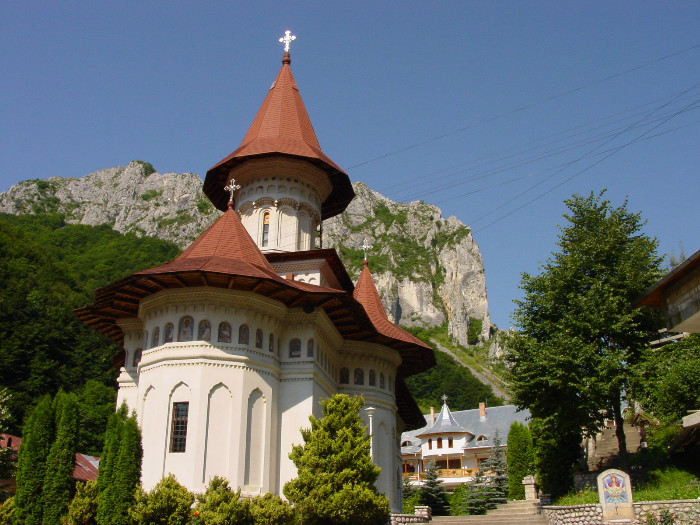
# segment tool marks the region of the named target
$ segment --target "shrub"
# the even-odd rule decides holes
[[[137,494],[135,506],[128,511],[134,525],[188,525],[191,517],[191,506],[194,501],[194,496],[184,487],[177,482],[176,477],[172,474],[162,479],[149,493],[140,490]]]
[[[197,522],[206,525],[226,525],[230,523],[245,525],[253,523],[250,512],[250,500],[240,499],[240,489],[235,492],[229,487],[228,481],[223,478],[216,476],[210,482],[205,493],[197,497],[198,502],[195,508],[195,515]]]
[[[254,498],[250,502],[250,513],[253,519],[254,525],[293,525],[297,519],[293,508],[279,497],[268,493],[262,496]]]
[[[98,497],[97,481],[89,481],[85,483],[78,483],[76,487],[76,493],[69,505],[67,516],[61,520],[62,525],[96,525]]]

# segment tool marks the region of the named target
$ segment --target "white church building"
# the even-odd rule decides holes
[[[319,401],[336,393],[361,394],[370,409],[360,414],[372,430],[372,457],[382,471],[376,487],[389,498],[393,511],[400,511],[402,463],[399,438],[404,431],[424,427],[425,421],[405,385],[404,378],[428,369],[436,362],[431,348],[388,321],[366,261],[357,284],[353,284],[335,250],[316,248],[319,223],[342,212],[355,196],[348,176],[321,149],[291,71],[288,48],[279,72],[239,147],[207,172],[203,191],[223,215],[174,261],[129,276],[95,291],[95,303],[76,312],[82,321],[123,346],[124,358],[118,380],[118,401],[136,411],[143,435],[142,484],[148,490],[170,472],[191,491],[202,492],[214,476],[223,476],[246,494],[281,493],[285,483],[296,476],[296,468],[288,457],[293,445],[303,443],[299,429],[309,427],[308,415],[322,417]]]

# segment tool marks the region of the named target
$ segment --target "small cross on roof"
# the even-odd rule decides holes
[[[295,35],[291,35],[291,31],[290,30],[286,30],[284,36],[280,38],[279,37],[279,42],[284,44],[284,50],[285,52],[289,52],[290,45],[291,41],[295,40],[296,36]]]
[[[235,183],[235,179],[231,179],[230,184],[226,186],[225,185],[224,190],[230,193],[230,197],[229,202],[233,204],[233,196],[234,192],[241,188],[241,186]]]
[[[367,258],[367,252],[374,246],[370,244],[369,245],[367,240],[365,237],[363,244],[360,248],[364,251],[364,259],[366,262]]]

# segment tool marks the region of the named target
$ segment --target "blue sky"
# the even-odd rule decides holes
[[[76,177],[138,159],[151,162],[159,172],[193,172],[201,175],[238,145],[280,67],[282,48],[277,39],[289,28],[298,38],[292,45],[292,68],[323,150],[352,177],[398,201],[425,200],[470,225],[483,254],[492,320],[501,328],[508,328],[522,272],[536,273],[554,249],[566,197],[608,189],[607,196],[616,206],[625,200],[648,221],[644,232],[659,239],[661,254],[700,250],[700,2],[545,2],[454,1],[432,2],[61,2],[5,1],[0,6],[0,69],[3,79],[0,100],[0,192],[21,180],[54,176]]]

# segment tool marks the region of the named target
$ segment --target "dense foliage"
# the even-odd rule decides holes
[[[507,358],[511,365],[509,377],[515,404],[528,408],[538,424],[532,427],[536,461],[542,491],[557,495],[567,491],[572,483],[571,469],[578,455],[578,441],[583,430],[595,431],[605,417],[604,408],[617,423],[619,446],[623,461],[626,450],[621,409],[622,395],[630,382],[630,367],[638,362],[649,331],[657,326],[657,320],[650,310],[634,308],[635,300],[658,278],[661,259],[656,254],[657,242],[640,232],[644,224],[639,214],[629,212],[625,203],[617,208],[593,193],[586,197],[576,195],[565,201],[570,213],[563,215],[569,223],[562,227],[557,244],[561,250],[545,263],[539,276],[523,274],[521,284],[526,296],[518,302],[514,317],[520,331],[508,340]]]
[[[489,458],[481,464],[481,469],[488,474],[488,492],[486,497],[488,509],[495,508],[497,505],[506,503],[509,490],[509,483],[507,471],[507,464],[504,450],[501,445],[501,440],[497,429],[493,436],[493,445],[490,452]]]
[[[295,445],[289,456],[296,466],[298,477],[286,483],[283,490],[285,496],[294,506],[303,525],[319,524],[340,525],[370,525],[387,522],[389,514],[389,505],[387,497],[378,493],[374,484],[381,470],[370,459],[370,441],[359,415],[364,403],[361,397],[338,394],[321,402],[324,417],[318,419],[309,415],[311,429],[301,429],[304,445]]]
[[[0,448],[0,479],[7,479],[14,475],[16,464],[16,452],[10,447]],[[8,390],[4,387],[0,387],[0,433],[5,433],[7,429],[7,425],[9,418],[9,414],[8,403],[11,396]],[[0,504],[6,499],[8,495],[4,490],[0,489]]]
[[[528,426],[516,421],[511,424],[508,435],[507,444],[507,455],[508,493],[509,499],[517,500],[521,500],[525,499],[525,488],[521,481],[527,476],[532,473],[533,455],[532,457],[532,439]]]
[[[43,397],[32,411],[24,428],[24,440],[19,452],[17,478],[17,489],[15,501],[17,516],[21,523],[28,525],[46,523],[57,523],[67,511],[71,496],[75,449],[78,435],[78,403],[76,395],[59,391],[53,400],[48,395]]]
[[[191,517],[191,507],[194,501],[194,496],[183,486],[178,483],[174,475],[170,475],[164,478],[149,492],[138,491],[135,505],[129,509],[130,518],[125,519],[125,523],[140,525],[188,525]]]
[[[62,520],[62,524],[67,525],[97,525],[96,518],[97,514],[98,496],[97,481],[89,481],[84,483],[78,483],[76,486],[75,494],[69,505],[67,516]]]
[[[111,363],[111,357],[121,349],[76,319],[72,309],[91,303],[94,289],[136,271],[162,263],[175,257],[179,250],[174,244],[151,238],[139,238],[132,234],[122,235],[107,226],[68,225],[59,215],[16,216],[0,214],[0,384],[7,387],[12,395],[9,405],[10,417],[7,431],[18,435],[27,410],[44,394],[54,394],[60,389],[78,393],[85,385],[87,378],[112,387],[117,372]],[[86,417],[93,421],[82,427],[87,430],[80,436],[79,451],[98,452],[100,436],[92,433],[105,422],[94,421],[96,409]],[[93,386],[82,401],[92,400],[102,407],[114,402],[103,392],[96,392]]]
[[[689,410],[700,408],[700,334],[694,334],[679,341],[656,348],[646,350],[641,361],[634,369],[633,391],[635,399],[640,402],[644,409],[666,424],[675,422],[687,414]]]
[[[450,402],[450,408],[454,411],[478,408],[480,402],[486,402],[488,406],[499,406],[503,404],[502,400],[494,395],[490,387],[482,383],[464,366],[457,364],[453,358],[441,351],[435,351],[436,366],[426,371],[406,379],[406,384],[422,411],[426,414],[430,406],[436,407],[442,405],[441,396],[448,395]],[[419,329],[412,332],[420,334]]]

